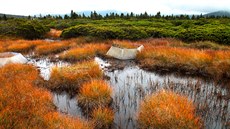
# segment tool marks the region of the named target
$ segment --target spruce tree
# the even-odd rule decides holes
[[[134,13],[132,11],[130,14],[131,19],[133,16],[134,18]]]
[[[161,14],[160,11],[156,13],[158,14],[155,15],[156,18],[161,18]]]
[[[82,17],[85,18],[86,18],[85,14],[83,12]]]
[[[70,15],[71,20],[72,19],[75,19],[73,17],[74,13],[72,9]]]
[[[3,20],[7,20],[7,18],[5,14],[3,16]]]
[[[66,13],[64,16],[64,19],[69,19],[69,17]]]

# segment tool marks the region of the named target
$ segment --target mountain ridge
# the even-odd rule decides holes
[[[0,13],[0,17],[3,17],[5,14],[7,18],[27,18],[27,16],[20,15],[8,14]]]
[[[217,17],[218,16],[222,17],[223,16],[230,17],[230,12],[228,11],[220,10],[222,11],[209,12],[211,13],[204,14],[204,16],[213,16]]]

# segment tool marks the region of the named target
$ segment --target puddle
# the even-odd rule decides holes
[[[136,66],[134,62],[126,61],[127,62],[122,62],[125,67],[121,70],[122,69],[113,70],[109,70],[110,64],[106,62],[99,58],[95,58],[95,60],[103,70],[106,76],[110,78],[109,82],[113,90],[113,102],[112,106],[115,112],[115,118],[113,128],[135,129],[137,128],[136,119],[136,115],[141,101],[145,96],[160,90],[165,89],[169,89],[181,94],[188,96],[189,99],[194,102],[197,108],[197,112],[202,118],[207,129],[226,129],[230,126],[226,124],[230,121],[230,104],[229,99],[225,97],[230,95],[226,89],[216,85],[214,82],[207,82],[199,78],[189,77],[178,77],[173,74],[166,75],[162,76],[153,72],[147,72],[143,70]],[[71,98],[66,92],[60,94],[53,92],[53,100],[58,109],[62,113],[67,114],[72,116],[76,116],[81,118],[85,118],[77,104],[77,98],[75,97]],[[45,79],[49,79],[51,67],[56,66],[64,66],[70,64],[63,62],[52,62],[48,59],[40,60],[33,59],[29,61],[36,65],[40,70],[42,75]]]
[[[44,39],[44,41],[49,42],[60,42],[62,40],[58,39],[51,38],[48,38]]]
[[[174,92],[188,96],[189,99],[195,103],[198,110],[198,114],[202,116],[205,124],[205,128],[220,129],[227,129],[227,123],[230,119],[230,104],[228,100],[220,97],[229,95],[228,90],[215,85],[213,82],[206,82],[201,79],[197,78],[187,77],[178,77],[172,74],[168,75],[161,76],[158,74],[151,72],[147,72],[141,69],[134,64],[136,63],[129,63],[127,67],[122,70],[116,70],[112,72],[106,71],[105,70],[105,74],[110,77],[109,81],[113,89],[113,107],[116,112],[115,121],[114,121],[118,128],[124,128],[128,129],[137,128],[136,121],[136,115],[141,101],[145,96],[160,90],[165,89],[169,89],[174,91]]]
[[[40,59],[27,58],[28,60],[28,64],[32,64],[37,67],[40,72],[40,74],[44,79],[45,80],[49,80],[52,68],[55,67],[61,67],[70,65],[69,63],[61,61],[52,61],[48,58],[38,58]]]
[[[76,97],[70,97],[66,92],[58,93],[57,92],[53,92],[53,101],[56,106],[58,111],[64,114],[70,115],[73,116],[77,116],[79,118],[85,119],[85,118],[80,107],[77,106],[78,103]]]
[[[174,92],[183,94],[188,96],[188,98],[194,102],[197,106],[200,112],[204,119],[206,128],[217,128],[215,129],[225,128],[224,125],[228,120],[227,116],[230,116],[230,103],[226,100],[222,99],[218,99],[217,94],[224,95],[228,95],[227,90],[217,87],[212,83],[207,83],[202,81],[198,79],[190,78],[179,78],[173,75],[160,76],[156,74],[144,71],[135,66],[131,67],[128,67],[122,70],[116,70],[113,72],[105,72],[105,74],[111,78],[110,83],[113,88],[114,93],[113,98],[114,103],[113,107],[116,111],[115,123],[120,127],[128,129],[136,128],[136,113],[139,108],[140,102],[145,96],[160,90],[163,89],[169,89],[174,91]]]

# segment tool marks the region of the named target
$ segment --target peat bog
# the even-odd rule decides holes
[[[184,95],[195,104],[196,110],[197,115],[201,116],[202,120],[204,123],[205,128],[228,128],[228,123],[230,114],[229,91],[223,84],[217,84],[216,82],[197,77],[181,76],[174,74],[164,74],[162,75],[158,73],[145,71],[138,67],[135,61],[121,61],[117,60],[111,61],[111,59],[106,60],[99,57],[95,57],[95,62],[97,62],[104,74],[107,78],[107,82],[110,84],[113,91],[112,97],[113,101],[111,106],[115,113],[114,119],[113,123],[112,128],[138,128],[137,121],[137,115],[141,102],[144,98],[146,96],[161,90],[169,90],[179,94]],[[84,119],[88,119],[89,116],[84,113],[79,105],[77,95],[69,95],[66,91],[58,92],[52,91],[53,97],[53,103],[57,106],[57,110],[61,113],[67,114],[73,116]],[[31,59],[31,63],[38,67],[41,75],[44,79],[48,80],[51,70],[50,72],[52,66],[65,67],[71,64],[61,61],[53,62],[46,58],[44,59],[40,59]],[[116,68],[111,66],[121,66]]]

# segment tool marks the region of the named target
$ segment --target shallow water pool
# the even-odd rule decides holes
[[[112,94],[113,102],[112,107],[115,112],[115,119],[112,128],[134,129],[138,127],[136,121],[137,113],[141,102],[145,96],[161,90],[171,90],[177,93],[182,94],[187,96],[189,100],[193,101],[195,105],[197,110],[197,114],[201,116],[204,123],[205,128],[210,129],[225,129],[229,128],[230,115],[230,111],[229,92],[226,88],[222,87],[214,82],[210,81],[206,81],[200,78],[196,77],[185,77],[177,76],[174,74],[160,75],[154,72],[148,72],[141,69],[132,61],[117,61],[118,64],[122,63],[121,64],[125,67],[121,69],[111,69],[109,61],[105,61],[97,57],[96,56],[95,60],[103,70],[105,75],[109,78],[108,82],[109,82],[113,90],[113,96]],[[78,107],[77,96],[71,97],[65,92],[61,93],[53,92],[53,100],[59,111],[62,113],[87,119],[87,117],[83,115],[82,111],[80,107]],[[41,60],[35,60],[30,62],[37,66],[40,70],[43,77],[47,80],[49,79],[51,67],[55,66],[62,67],[71,64],[64,62],[52,62],[48,59]]]

